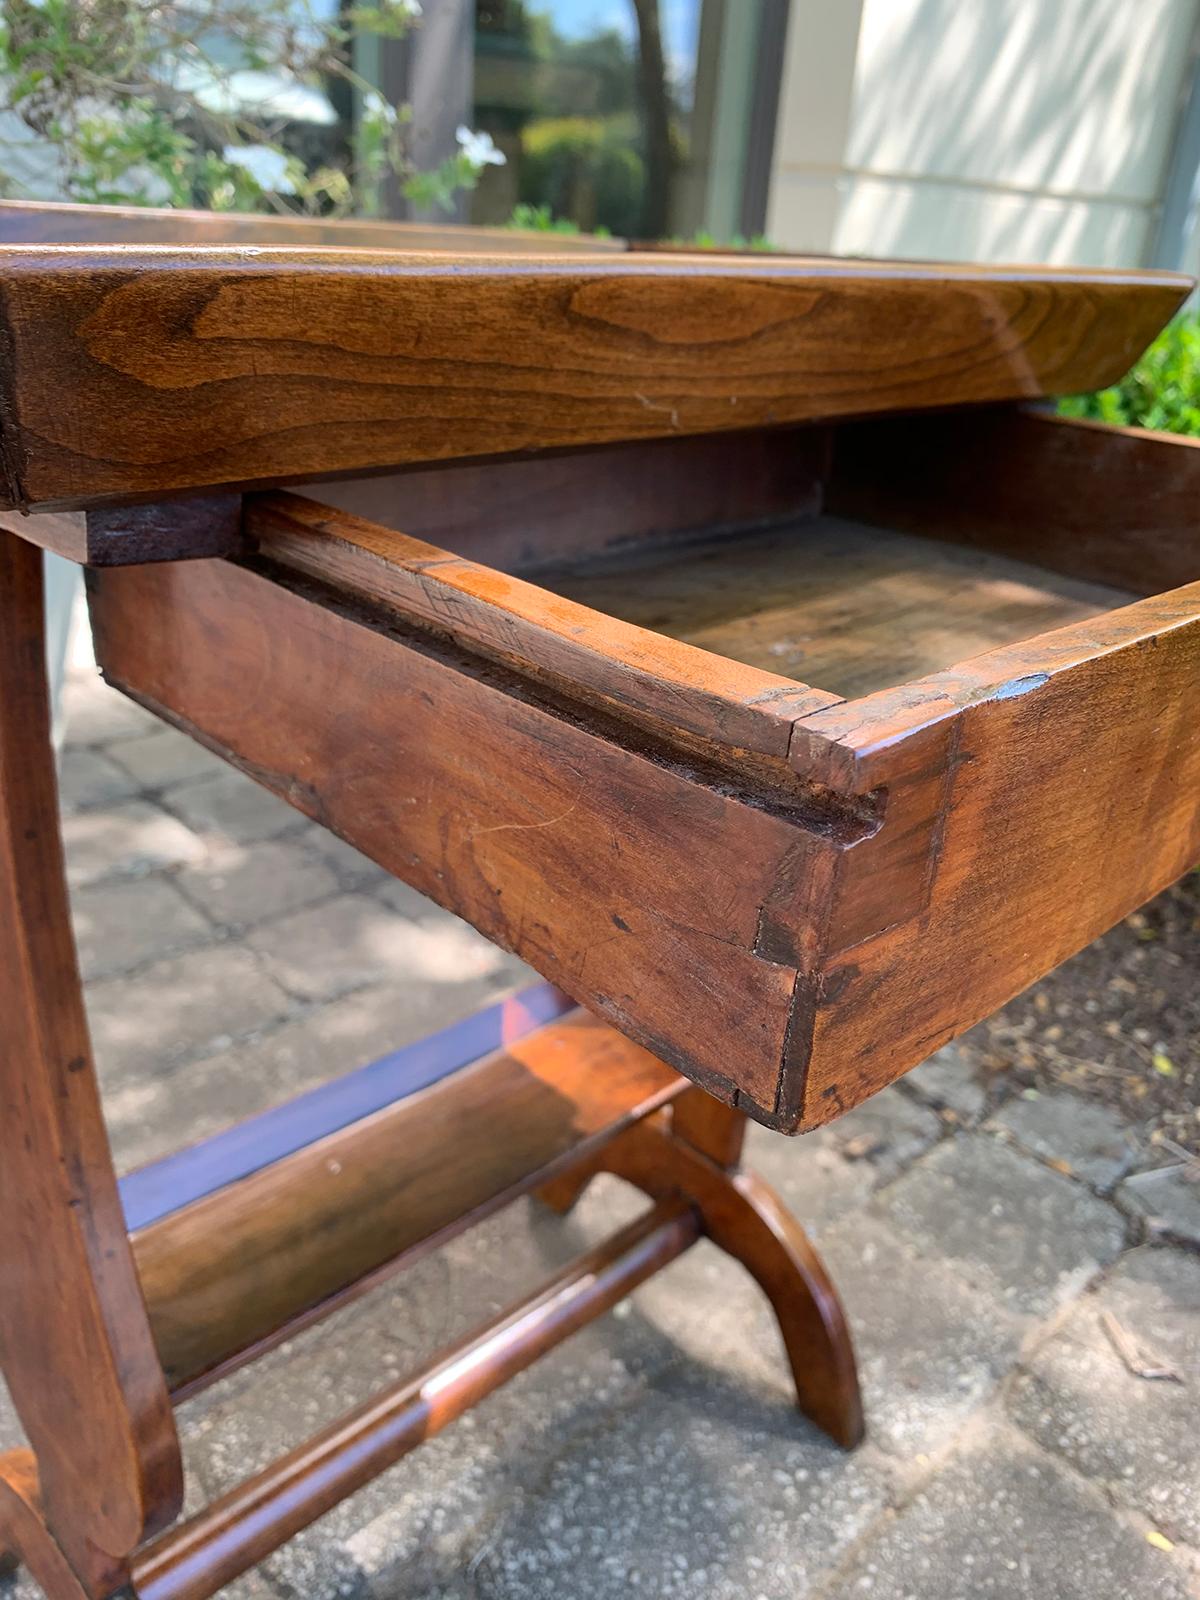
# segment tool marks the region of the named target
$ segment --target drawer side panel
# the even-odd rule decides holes
[[[924,815],[925,889],[891,925],[879,889],[900,866],[913,875],[912,843],[920,831],[888,824],[843,855],[802,1106],[804,1123],[823,1121],[868,1095],[992,1012],[1200,861],[1200,583],[1183,589],[984,657],[927,680],[810,718],[825,738],[842,733],[842,754],[858,785],[892,787],[888,802]]]

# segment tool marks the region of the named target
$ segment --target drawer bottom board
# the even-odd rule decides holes
[[[1059,575],[1022,560],[824,514],[767,530],[683,543],[649,544],[574,564],[541,567],[527,575],[543,588],[612,616],[729,658],[851,698],[917,679],[975,655],[1129,604],[1127,591]]]

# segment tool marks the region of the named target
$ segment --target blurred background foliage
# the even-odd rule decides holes
[[[214,210],[373,213],[384,176],[395,175],[405,196],[419,204],[448,206],[457,192],[473,187],[481,170],[503,160],[488,138],[462,127],[456,151],[431,170],[420,170],[408,152],[408,108],[390,103],[353,69],[353,43],[364,35],[401,40],[421,17],[419,0],[364,0],[332,5],[315,0],[5,0],[0,11],[0,109],[54,161],[53,181],[61,197],[80,202],[188,206]],[[19,199],[23,186],[0,144],[0,190]],[[344,114],[352,97],[357,115]],[[21,151],[19,138],[3,141]]]
[[[644,182],[644,162],[635,145],[636,118],[629,112],[603,117],[545,117],[530,122],[522,132],[519,192],[522,205],[541,204],[553,217],[570,217],[582,231],[615,233],[624,237],[638,232]]]

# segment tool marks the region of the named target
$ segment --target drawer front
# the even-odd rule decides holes
[[[200,737],[301,809],[511,950],[671,1065],[774,1128],[795,1132],[828,1121],[907,1070],[1154,894],[1200,858],[1200,583],[993,650],[909,683],[851,700],[713,655],[332,509],[286,495],[249,503],[253,558],[94,571],[89,578],[98,654],[109,679]],[[1169,457],[1190,475],[1200,451]]]
[[[824,841],[783,812],[751,803],[659,754],[615,741],[581,715],[539,701],[497,668],[487,668],[232,563],[213,561],[104,570],[88,574],[98,653],[107,677],[208,743],[283,797],[532,965],[627,1033],[728,1100],[740,1092],[760,1117],[773,1120],[795,1005],[797,965],[780,951],[790,940],[771,926],[772,902],[790,899],[818,873]]]

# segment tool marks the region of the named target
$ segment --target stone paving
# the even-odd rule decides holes
[[[953,1045],[834,1127],[795,1142],[754,1130],[748,1154],[810,1228],[841,1287],[858,1344],[871,1436],[850,1456],[829,1445],[789,1408],[778,1335],[760,1294],[740,1270],[705,1244],[232,1587],[245,1600],[469,1600],[599,1600],[632,1594],[710,1600],[1167,1600],[1200,1594],[1200,1189],[1110,1110],[1069,1092],[1029,1097],[999,1075],[981,1079]],[[69,681],[62,789],[70,876],[98,1062],[119,1167],[126,1170],[445,1024],[528,980],[528,970],[97,681],[81,672]],[[180,1410],[193,1507],[499,1308],[638,1210],[641,1202],[612,1179],[600,1179],[567,1221],[525,1201]],[[1149,1365],[1172,1368],[1182,1381],[1134,1376],[1114,1347],[1113,1328]],[[0,1580],[2,1600],[26,1600],[31,1583]],[[18,1436],[4,1411],[0,1444]]]

